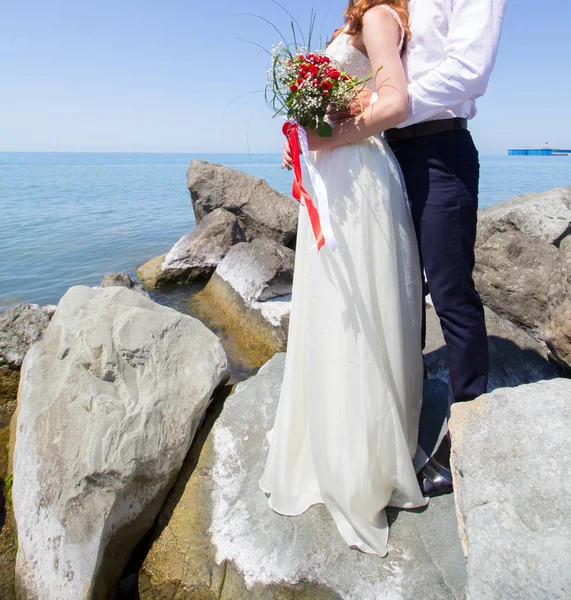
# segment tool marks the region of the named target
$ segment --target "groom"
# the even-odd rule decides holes
[[[450,374],[447,404],[471,400],[486,392],[488,373],[488,349],[483,307],[472,278],[477,218],[479,171],[478,153],[467,128],[467,121],[476,115],[476,99],[484,94],[496,57],[507,0],[409,0],[411,39],[404,59],[409,85],[409,119],[399,127],[386,132],[385,136],[400,164],[405,179],[421,257],[435,310],[440,320],[447,348]],[[433,496],[452,491],[452,479],[450,469],[450,440],[448,434],[418,476],[425,496]]]
[[[409,0],[411,38],[403,58],[409,83],[409,119],[400,126],[384,133],[400,164],[405,179],[421,257],[435,310],[440,320],[447,348],[450,372],[448,404],[471,400],[486,392],[488,373],[488,349],[483,307],[472,278],[477,217],[479,170],[478,154],[467,127],[467,121],[476,115],[476,99],[484,94],[495,61],[507,0]],[[419,474],[419,482],[425,496],[435,496],[453,491],[450,464],[450,442],[448,434]],[[352,110],[354,115],[370,104],[370,92],[364,91]],[[352,115],[346,113],[336,115],[336,121]],[[289,158],[287,148],[283,160],[287,164]],[[423,348],[426,327],[423,319]]]

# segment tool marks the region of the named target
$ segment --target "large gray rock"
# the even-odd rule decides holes
[[[226,255],[232,246],[245,240],[245,236],[236,216],[221,207],[206,215],[200,222],[195,230],[181,238],[167,254],[161,266],[160,283],[185,282],[201,278],[207,278],[212,274],[220,262]]]
[[[544,336],[546,343],[554,359],[562,366],[564,370],[571,374],[571,235],[562,241],[556,263],[554,273],[548,295],[549,311],[549,322],[546,326]]]
[[[474,272],[474,280],[484,303],[499,315],[530,332],[537,337],[541,337],[543,328],[548,318],[548,307],[547,292],[552,280],[558,251],[555,246],[517,231],[508,231],[494,234],[482,245],[476,249],[476,264]]]
[[[481,246],[497,233],[516,231],[549,244],[558,245],[561,240],[571,233],[571,187],[566,188],[556,188],[546,192],[526,194],[478,212],[478,228],[476,245]]]
[[[190,164],[187,174],[187,186],[190,191],[197,224],[207,215],[218,208],[223,208],[237,216],[248,242],[258,238],[269,238],[286,245],[293,241],[297,231],[298,205],[292,200],[273,189],[263,180],[223,166],[196,159]]]
[[[123,287],[90,288],[77,285],[66,292],[42,340],[31,347],[22,365],[14,457],[13,507],[18,529],[17,581],[20,597],[51,600],[109,599],[133,549],[152,524],[181,467],[195,433],[215,389],[228,375],[227,359],[216,336],[195,319],[156,304],[140,294]]]
[[[452,459],[459,527],[467,558],[467,600],[494,600],[500,598],[523,598],[527,600],[564,599],[571,597],[571,571],[568,564],[571,559],[571,485],[568,475],[571,471],[571,456],[569,452],[569,432],[571,428],[571,380],[558,379],[514,388],[499,389],[470,403],[459,403],[453,406],[450,426],[452,437]]]
[[[21,304],[6,310],[0,314],[0,364],[13,369],[19,369],[26,354],[32,343],[39,341],[48,325],[53,314],[52,307],[41,307],[36,304]]]
[[[239,385],[233,395],[209,419],[192,449],[180,479],[167,502],[165,512],[158,520],[159,536],[151,549],[140,574],[139,592],[142,600],[217,598],[225,600],[326,600],[341,599],[368,600],[397,599],[404,600],[462,598],[465,581],[465,567],[457,534],[453,497],[436,498],[424,512],[393,511],[390,516],[391,524],[389,556],[384,559],[348,548],[326,509],[318,504],[299,517],[281,517],[270,509],[258,483],[263,471],[267,451],[266,432],[273,426],[283,375],[285,356],[279,353],[260,370],[257,376]]]

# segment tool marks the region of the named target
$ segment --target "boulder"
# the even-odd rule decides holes
[[[295,255],[294,251],[270,240],[255,240],[251,243],[242,243],[234,246],[216,270],[216,275],[228,283],[240,296],[247,306],[289,294],[292,290]]]
[[[478,216],[477,247],[486,243],[494,234],[515,231],[544,242],[558,246],[560,241],[571,233],[571,187],[567,188],[556,188],[546,192],[521,195],[509,201],[497,204],[489,208],[479,211]]]
[[[245,240],[245,236],[236,216],[221,207],[206,215],[192,232],[181,238],[167,254],[162,264],[158,283],[188,282],[197,279],[204,279],[209,277],[214,271],[220,262],[226,255],[232,246]]]
[[[0,365],[4,365],[12,369],[19,369],[26,354],[31,345],[41,339],[44,332],[48,325],[53,314],[53,307],[42,308],[36,304],[21,304],[6,310],[0,314]]]
[[[553,278],[548,292],[549,320],[544,332],[544,338],[555,361],[562,366],[565,371],[571,374],[571,235],[562,241],[557,259]]]
[[[162,271],[162,264],[167,254],[163,254],[152,259],[137,268],[137,276],[145,287],[150,289],[154,289],[160,285],[159,281]]]
[[[550,363],[547,350],[544,345],[506,319],[501,318],[490,309],[484,307],[488,338],[489,358],[489,374],[488,391],[504,387],[512,387],[557,377],[557,369]],[[427,342],[425,350],[425,358],[429,379],[438,379],[445,383],[448,383],[448,369],[447,352],[439,320],[434,309],[428,309],[427,314]],[[447,390],[443,389],[443,395],[446,396]],[[446,403],[443,397],[442,402]]]
[[[105,275],[100,285],[102,287],[111,287],[116,286],[128,288],[143,294],[148,297],[148,294],[144,290],[143,286],[131,277],[128,273],[121,272],[119,273],[113,273]]]
[[[187,174],[187,186],[190,191],[197,224],[209,213],[218,208],[222,208],[236,215],[248,241],[260,238],[268,238],[286,246],[292,243],[297,232],[298,206],[294,201],[273,189],[263,180],[224,166],[196,159],[191,162]]]
[[[571,572],[568,565],[571,552],[571,488],[567,474],[571,471],[568,439],[571,428],[571,380],[556,379],[512,388],[499,389],[472,402],[453,405],[450,425],[452,440],[452,465],[460,534],[467,559],[467,599],[524,598],[531,600],[571,598]]]
[[[229,376],[227,360],[218,338],[197,320],[157,304],[142,295],[124,287],[75,287],[64,295],[42,340],[32,346],[23,361],[18,401],[12,496],[18,535],[16,576],[19,598],[71,599],[110,599],[134,547],[152,525],[178,473],[215,389]]]
[[[268,239],[257,239],[250,243],[241,243],[233,246],[217,268],[204,290],[193,298],[193,308],[201,318],[221,327],[241,344],[240,353],[249,356],[254,363],[263,364],[277,352],[286,350],[287,325],[290,306],[295,256],[294,251]]]
[[[537,337],[541,337],[543,328],[548,317],[548,306],[547,291],[552,280],[558,251],[555,246],[517,231],[512,230],[492,235],[485,243],[476,249],[476,265],[474,271],[474,281],[484,303],[500,316],[523,328]]]
[[[240,384],[222,406],[214,406],[190,453],[181,475],[158,520],[157,537],[140,571],[139,592],[141,600],[192,599],[257,600],[311,600],[399,598],[403,600],[423,598],[462,598],[465,581],[465,567],[457,534],[453,497],[435,498],[425,512],[391,511],[390,555],[384,559],[348,548],[326,509],[319,504],[298,517],[282,517],[270,509],[258,483],[263,471],[267,452],[266,432],[273,426],[283,375],[285,355],[279,353],[252,378]]]

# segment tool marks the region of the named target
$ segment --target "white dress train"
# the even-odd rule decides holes
[[[299,515],[316,503],[325,503],[347,544],[383,556],[387,554],[388,528],[384,507],[414,508],[427,504],[418,486],[412,460],[416,451],[422,394],[421,312],[422,284],[416,241],[399,165],[383,138],[370,138],[360,143],[311,154],[328,190],[332,227],[339,246],[334,254],[326,246],[318,253],[305,207],[300,208],[289,339],[283,384],[265,470],[259,486],[269,495],[269,507],[282,515]],[[341,33],[328,48],[328,54],[352,75],[365,76],[372,70],[368,59],[349,43],[349,36]]]

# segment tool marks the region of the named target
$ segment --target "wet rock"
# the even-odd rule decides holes
[[[295,254],[292,250],[270,240],[255,240],[250,243],[240,243],[233,247],[221,262],[204,290],[197,295],[193,302],[200,317],[216,322],[235,338],[240,339],[246,354],[259,357],[262,365],[277,352],[285,350],[287,339]]]
[[[162,271],[162,265],[167,253],[156,257],[146,262],[137,269],[137,276],[145,287],[149,289],[154,289],[160,286],[160,278]]]

